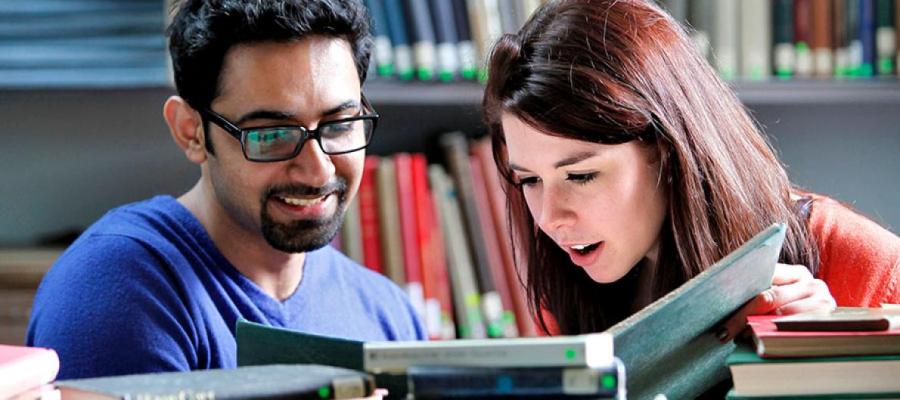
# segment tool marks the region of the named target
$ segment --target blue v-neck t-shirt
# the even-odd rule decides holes
[[[302,279],[296,291],[282,302],[270,297],[226,260],[197,219],[172,196],[158,196],[151,199],[113,209],[89,228],[59,258],[44,278],[36,295],[27,336],[27,345],[54,348],[60,356],[61,367],[58,379],[64,379],[151,372],[236,367],[235,323],[240,318],[267,325],[356,340],[420,340],[427,336],[406,294],[385,277],[361,266],[330,246],[306,253]]]

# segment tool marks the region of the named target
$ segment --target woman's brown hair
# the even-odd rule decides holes
[[[634,0],[554,0],[540,8],[517,34],[505,34],[493,48],[483,104],[497,166],[505,179],[512,239],[516,246],[517,266],[524,267],[529,303],[536,310],[544,309],[552,315],[562,335],[604,330],[645,305],[636,299],[638,286],[650,289],[651,299],[658,298],[696,275],[775,221],[787,223],[787,235],[780,262],[807,265],[815,276],[819,258],[803,218],[795,212],[787,173],[741,103],[696,49],[684,30],[652,1]],[[596,283],[535,225],[520,188],[514,184],[508,165],[501,116],[506,112],[548,135],[613,145],[636,140],[658,149],[661,177],[667,192],[667,216],[661,231],[659,261],[652,282],[641,282],[640,264],[616,283]],[[540,326],[547,331],[548,324],[538,311]]]

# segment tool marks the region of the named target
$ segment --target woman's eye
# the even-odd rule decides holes
[[[538,178],[536,177],[527,177],[523,178],[519,178],[517,181],[517,185],[521,187],[522,186],[530,187],[538,183]]]
[[[596,178],[597,172],[592,172],[590,173],[577,174],[571,173],[567,175],[567,180],[575,182],[581,184],[585,184],[591,181]]]

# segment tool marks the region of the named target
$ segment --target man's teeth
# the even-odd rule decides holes
[[[324,196],[311,199],[305,199],[284,197],[280,197],[281,200],[288,204],[296,206],[309,206],[317,204],[323,201],[327,196]]]
[[[584,245],[575,245],[570,247],[573,249],[579,251],[583,250],[589,246],[591,245],[586,244]]]

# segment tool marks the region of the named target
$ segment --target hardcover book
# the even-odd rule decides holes
[[[900,392],[900,355],[863,356],[859,357],[829,357],[764,359],[758,356],[749,344],[740,344],[727,360],[732,376],[734,388],[730,396],[824,396],[853,394],[852,398],[864,398]]]
[[[375,391],[374,381],[371,375],[358,371],[321,365],[273,365],[181,372],[154,373],[62,381],[56,383],[63,398],[68,400],[139,399],[172,399],[195,400],[258,399],[288,398],[295,399],[350,399],[371,396]]]
[[[785,233],[784,224],[774,224],[686,283],[608,330],[614,337],[615,355],[623,361],[626,368],[628,397],[632,399],[652,399],[659,393],[673,399],[694,398],[729,376],[724,362],[734,347],[733,343],[721,344],[714,334],[715,327],[746,302],[770,286]]]
[[[7,399],[35,389],[54,380],[59,370],[59,359],[57,354],[54,350],[45,348],[4,345],[0,345],[0,399]]]
[[[608,330],[614,342],[615,354],[625,365],[628,397],[634,399],[652,398],[661,393],[670,398],[694,398],[729,376],[725,361],[734,348],[734,343],[722,344],[714,336],[713,329],[739,307],[770,286],[785,232],[784,224],[774,224],[685,284]],[[368,343],[307,334],[241,321],[237,325],[238,365],[253,365],[280,362],[296,362],[319,363],[363,370],[373,370],[372,360],[366,357],[366,348],[386,351],[391,348],[401,351],[416,349],[434,349],[438,346],[452,346],[454,342],[482,342],[493,352],[508,340],[522,345],[516,353],[516,364],[487,364],[487,358],[467,364],[450,364],[447,360],[433,359],[406,360],[407,365],[520,367],[527,366],[594,366],[612,362],[613,353],[595,357],[596,363],[590,364],[587,345],[576,349],[572,361],[547,364],[550,356],[535,350],[539,344],[550,343],[555,340],[583,341],[582,336],[434,342],[390,342]],[[405,379],[394,374],[392,384],[378,376],[379,387],[389,387],[392,396],[406,394]],[[405,368],[399,364],[382,366],[382,370],[397,371]],[[564,351],[554,358],[561,361],[569,353]],[[392,356],[378,362],[404,359]]]
[[[748,317],[757,354],[764,358],[791,357],[810,357],[856,355],[900,354],[900,329],[896,329],[876,331],[786,331],[778,329],[775,321],[782,317],[771,315],[760,315]]]
[[[879,331],[900,329],[900,310],[892,309],[857,307],[839,307],[830,311],[821,311],[802,313],[776,319],[772,321],[779,331]]]
[[[532,399],[536,397],[553,398],[579,398],[602,399],[625,398],[625,373],[620,361],[613,365],[601,368],[568,368],[562,367],[502,368],[430,366],[412,367],[407,371],[409,394],[416,399],[473,398],[515,398],[526,397]]]

